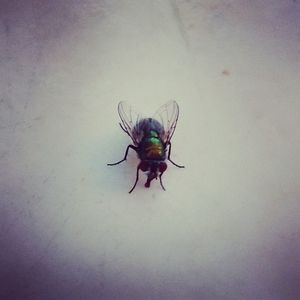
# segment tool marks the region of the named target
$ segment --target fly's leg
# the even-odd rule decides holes
[[[136,178],[135,182],[133,186],[129,192],[130,193],[133,191],[136,186],[137,183],[139,178],[139,172],[141,164],[142,163],[140,163],[137,168],[136,177]]]
[[[131,148],[136,151],[137,151],[138,147],[136,147],[132,145],[128,145],[123,159],[115,163],[107,164],[109,166],[113,166],[119,164],[127,159],[127,155],[128,155],[129,148]]]
[[[165,172],[167,168],[167,164],[165,162],[161,162],[159,165],[159,167],[160,175],[159,173],[160,184],[163,190],[165,191],[164,184],[163,186],[162,180],[162,176],[164,172]]]
[[[165,191],[166,190],[162,182],[162,178],[161,178],[163,174],[163,173],[164,172],[160,173],[159,177],[160,181],[160,184],[163,190]]]
[[[169,145],[168,158],[167,159],[174,165],[179,168],[184,168],[184,166],[179,165],[172,161],[170,157],[171,153],[171,142],[168,142],[167,145]]]

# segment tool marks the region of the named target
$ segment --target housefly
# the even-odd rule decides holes
[[[121,128],[131,139],[133,144],[128,145],[123,159],[115,163],[108,164],[108,166],[113,166],[119,164],[127,159],[129,148],[133,149],[137,154],[140,160],[136,170],[136,179],[134,184],[129,193],[131,193],[135,188],[139,178],[139,172],[140,170],[147,173],[147,180],[144,187],[150,187],[151,180],[159,178],[162,189],[165,190],[162,181],[162,176],[167,168],[166,159],[179,168],[184,168],[184,166],[179,165],[171,160],[171,139],[175,130],[179,114],[179,107],[176,101],[170,101],[159,108],[152,118],[143,118],[138,114],[135,113],[129,105],[124,102],[120,102],[118,105],[118,111],[121,121],[119,124]]]

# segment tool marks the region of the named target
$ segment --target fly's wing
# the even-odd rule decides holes
[[[166,143],[170,142],[170,141],[175,130],[179,114],[179,107],[176,101],[169,101],[158,109],[154,116],[155,119],[160,122],[164,129],[164,131],[161,135],[162,140]]]
[[[135,112],[130,105],[122,101],[118,104],[118,112],[122,123],[120,123],[121,127],[130,137],[136,146],[137,145],[138,145],[141,140],[143,136],[143,133],[139,128],[140,115]]]

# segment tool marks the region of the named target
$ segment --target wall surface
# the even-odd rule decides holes
[[[136,0],[36,1],[1,0],[0,5],[0,288],[0,299],[126,299],[279,300],[300,300],[300,142],[300,2],[295,0],[178,0],[164,1]],[[110,168],[105,164],[121,159],[130,140],[118,127],[117,103],[121,100],[127,101],[138,111],[150,116],[161,105],[171,99],[176,99],[180,107],[180,115],[172,146],[173,160],[187,167],[181,170],[170,164],[163,178],[166,192],[154,181],[150,189],[144,188],[144,174],[132,194],[127,194],[134,182],[138,159],[131,152],[126,163]]]

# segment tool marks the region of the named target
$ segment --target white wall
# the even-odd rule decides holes
[[[13,1],[0,2],[1,31],[0,36],[0,173],[0,280],[0,298],[7,299],[235,299],[291,300],[300,298],[300,219],[299,104],[300,84],[300,4],[296,1],[231,0],[121,1]],[[134,183],[137,160],[132,152],[127,162],[116,167],[107,167],[106,163],[121,159],[129,140],[118,126],[117,104],[121,99],[131,103],[137,110],[149,115],[169,99],[176,99],[180,106],[180,117],[173,141],[173,159],[187,168],[178,169],[170,164],[163,179],[167,192],[162,191],[158,182],[153,182],[150,189],[144,189],[144,175],[132,194],[127,193]]]

